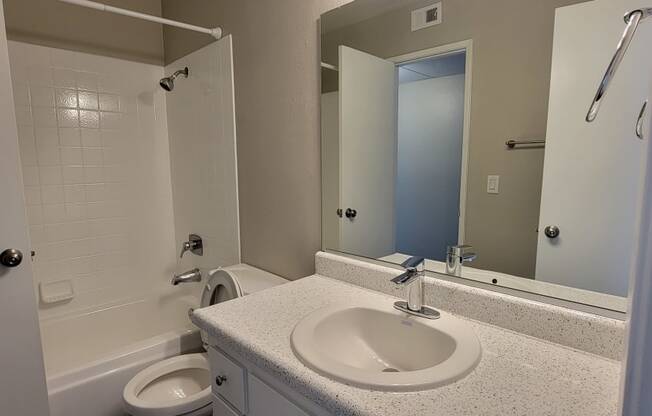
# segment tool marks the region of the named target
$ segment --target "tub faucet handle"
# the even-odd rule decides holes
[[[198,235],[194,234],[190,234],[187,241],[182,243],[181,253],[180,254],[180,258],[183,258],[184,254],[189,251],[194,254],[199,256],[203,256],[203,243],[202,238]]]

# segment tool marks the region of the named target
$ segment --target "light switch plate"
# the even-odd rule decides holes
[[[487,180],[487,193],[492,194],[499,194],[500,176],[498,175],[488,175]]]
[[[411,16],[411,27],[412,31],[420,30],[421,29],[432,26],[442,23],[442,2],[438,2],[422,8],[412,11]]]

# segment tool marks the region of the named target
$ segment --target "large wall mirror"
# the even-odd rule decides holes
[[[321,16],[323,248],[396,263],[412,255],[424,256],[429,270],[624,312],[636,235],[646,139],[637,138],[635,126],[648,92],[634,82],[652,68],[642,35],[634,40],[595,123],[585,122],[587,110],[624,29],[623,14],[644,4],[635,0],[509,0],[494,2],[483,0],[357,0]],[[466,258],[461,268],[446,267],[448,254],[455,251]]]

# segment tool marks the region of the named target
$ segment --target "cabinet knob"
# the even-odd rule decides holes
[[[215,382],[217,386],[221,386],[223,383],[227,381],[227,377],[225,376],[218,376],[215,378]]]

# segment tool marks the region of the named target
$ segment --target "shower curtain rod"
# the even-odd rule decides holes
[[[220,27],[212,28],[206,28],[172,20],[146,14],[116,7],[88,0],[58,0],[62,2],[103,11],[127,16],[163,24],[203,33],[208,34],[217,39],[222,38],[222,30]]]

